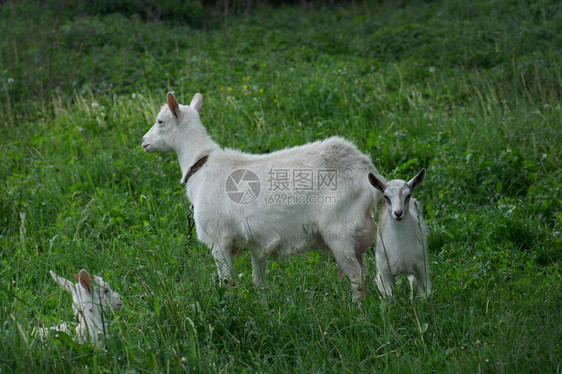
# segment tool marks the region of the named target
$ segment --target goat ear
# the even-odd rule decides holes
[[[196,93],[193,98],[190,104],[190,107],[198,112],[201,110],[203,102],[203,95],[200,93]]]
[[[52,271],[50,271],[50,273],[52,277],[62,288],[71,293],[73,292],[73,288],[74,284],[70,281],[57,275]]]
[[[175,119],[178,119],[180,114],[180,110],[179,105],[176,100],[174,96],[170,91],[167,95],[168,106],[173,115]]]
[[[87,271],[83,269],[82,269],[79,274],[79,282],[82,287],[89,293],[91,293],[90,282],[91,284],[91,277]]]
[[[409,188],[412,190],[425,179],[426,172],[425,168],[422,168],[418,174],[411,180],[407,183]]]
[[[369,173],[368,177],[370,182],[375,188],[384,193],[385,187],[386,189],[386,184],[375,176],[373,173]]]

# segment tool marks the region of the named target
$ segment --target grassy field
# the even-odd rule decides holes
[[[558,1],[452,1],[352,2],[328,7],[320,5],[263,6],[224,14],[219,6],[200,10],[207,18],[191,23],[71,9],[67,2],[0,3],[0,372],[438,372],[561,373],[562,365],[561,199],[562,111],[562,7]],[[270,261],[266,289],[258,294],[251,285],[251,265],[248,253],[235,261],[236,287],[220,288],[210,250],[188,235],[187,215],[189,207],[175,154],[145,154],[140,146],[142,136],[151,126],[169,90],[185,105],[197,91],[205,96],[201,117],[211,136],[222,146],[263,153],[339,134],[353,141],[387,178],[408,178],[424,166],[428,176],[417,192],[430,230],[429,247],[435,294],[432,300],[409,300],[407,282],[401,280],[395,300],[381,302],[373,284],[360,308],[351,303],[349,281],[339,278],[335,260],[315,254]],[[49,277],[49,269],[67,277],[83,268],[102,276],[124,297],[125,306],[111,317],[110,332],[103,347],[78,346],[64,336],[42,340],[32,333],[35,327],[73,320],[70,297]],[[375,271],[373,251],[368,254],[368,269]]]

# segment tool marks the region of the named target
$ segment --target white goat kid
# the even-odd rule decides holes
[[[65,290],[71,293],[73,302],[72,305],[78,324],[75,330],[75,335],[74,340],[81,344],[88,342],[94,343],[98,342],[101,336],[105,336],[107,329],[107,325],[104,318],[104,314],[120,309],[123,304],[122,298],[117,292],[113,291],[105,281],[100,277],[96,276],[92,277],[86,270],[82,269],[77,277],[79,282],[74,283],[57,275],[51,270],[50,273],[54,280]],[[51,329],[68,333],[70,332],[66,322]]]
[[[230,149],[221,149],[208,135],[199,118],[203,97],[198,92],[189,106],[179,105],[173,95],[169,92],[167,105],[163,106],[154,125],[143,137],[142,148],[148,152],[166,152],[174,150],[178,157],[188,197],[194,207],[194,217],[198,239],[209,246],[216,262],[220,281],[228,281],[232,276],[232,256],[243,248],[250,251],[253,268],[252,280],[255,286],[262,286],[269,256],[280,256],[316,250],[334,255],[342,273],[351,280],[353,301],[360,300],[362,278],[366,275],[363,256],[374,239],[374,211],[380,194],[371,188],[365,176],[369,173],[378,173],[368,156],[361,153],[352,143],[337,137],[263,155],[254,155]]]
[[[368,177],[372,185],[383,194],[385,206],[380,210],[379,216],[376,249],[376,255],[377,273],[375,281],[383,297],[391,296],[395,287],[395,277],[401,274],[407,275],[411,288],[411,298],[416,287],[418,296],[431,295],[432,287],[430,278],[427,245],[427,229],[422,214],[421,208],[416,200],[411,197],[413,189],[425,179],[425,169],[422,169],[409,183],[402,180],[394,180],[387,182],[371,173]]]

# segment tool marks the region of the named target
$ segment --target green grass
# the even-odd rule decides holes
[[[440,2],[356,2],[328,7],[319,5],[265,6],[225,17],[215,8],[203,10],[213,15],[192,27],[169,21],[150,21],[116,14],[94,15],[49,7],[49,3],[0,4],[0,126],[2,137],[0,144],[0,372],[123,372],[127,371],[252,372],[562,372],[562,281],[560,269],[562,208],[561,179],[562,6],[554,1],[515,2],[459,1]],[[314,254],[269,262],[266,290],[259,294],[252,288],[250,256],[242,255],[235,261],[236,287],[219,288],[211,251],[187,235],[187,201],[176,156],[145,154],[140,146],[142,136],[149,128],[170,89],[182,103],[188,103],[196,91],[204,94],[202,121],[220,145],[260,153],[337,135],[353,140],[386,177],[408,178],[425,166],[429,175],[416,194],[422,202],[430,230],[429,248],[435,293],[432,301],[408,300],[407,282],[399,282],[397,299],[381,303],[372,285],[360,309],[351,303],[349,282],[338,279],[335,260]],[[104,277],[124,298],[125,306],[112,317],[105,347],[77,346],[64,337],[41,340],[32,334],[34,327],[72,320],[71,299],[49,278],[48,269],[66,277],[82,268]],[[368,254],[368,267],[375,273],[374,255]]]

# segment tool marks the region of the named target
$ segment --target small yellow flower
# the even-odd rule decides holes
[[[220,86],[220,91],[223,91],[224,87],[222,86]]]
[[[232,92],[232,88],[230,87],[228,87],[228,91],[231,92]]]
[[[312,84],[310,84],[310,88],[313,88],[315,86]]]
[[[293,95],[290,93],[287,95],[290,97]]]
[[[365,99],[366,104],[369,100],[368,98],[365,98]]]
[[[262,93],[263,93],[263,89],[260,89],[259,92]]]
[[[315,77],[316,82],[319,78],[317,77]]]
[[[250,76],[248,76],[247,75],[246,80],[250,80]]]
[[[383,110],[381,110],[381,114],[385,114],[385,111]]]
[[[346,99],[343,101],[347,104],[348,103],[348,99]]]
[[[248,86],[246,85],[243,86],[245,91],[246,89],[247,91]]]
[[[245,81],[247,79],[244,77],[242,77],[242,80]]]
[[[249,94],[246,92],[244,92],[244,96],[247,96]]]
[[[273,96],[277,99],[278,98],[278,94],[276,94]]]
[[[295,130],[298,132],[300,132],[300,129]]]
[[[274,99],[274,103],[277,103],[277,99]]]

